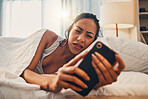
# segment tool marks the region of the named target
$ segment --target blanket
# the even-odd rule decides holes
[[[19,77],[23,71],[30,63],[32,59],[35,54],[37,47],[40,41],[42,36],[46,30],[45,28],[34,33],[28,37],[27,38],[23,38],[7,37],[0,37],[0,84],[6,85],[9,86],[13,86],[22,87],[21,83],[17,84],[16,80],[21,82],[23,81],[24,83],[24,80]],[[23,88],[30,88],[28,83],[23,86]],[[40,87],[36,87],[34,88],[38,88]],[[27,86],[29,87],[24,87]]]

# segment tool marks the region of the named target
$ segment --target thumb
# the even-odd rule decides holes
[[[83,53],[78,55],[74,58],[68,62],[66,66],[72,66],[76,64],[79,60],[85,57],[88,53],[88,51],[87,51]]]

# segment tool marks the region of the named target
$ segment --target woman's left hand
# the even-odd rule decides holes
[[[117,68],[115,68],[109,63],[107,59],[102,56],[102,55],[97,52],[94,53],[96,54],[92,54],[92,64],[98,76],[99,80],[99,83],[94,87],[96,88],[109,84],[111,84],[116,81],[117,81],[117,78],[121,72],[124,68],[125,67],[124,63],[118,54],[115,54],[115,57],[119,65],[118,64]]]

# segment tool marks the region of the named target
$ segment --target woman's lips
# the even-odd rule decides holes
[[[79,50],[82,48],[83,48],[83,46],[77,43],[73,43],[75,48]]]

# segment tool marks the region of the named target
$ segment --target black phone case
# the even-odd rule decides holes
[[[97,52],[101,54],[103,56],[113,65],[116,63],[115,54],[115,52],[106,46],[106,45],[99,41],[100,42],[97,42],[94,46],[84,58],[83,60],[78,67],[85,71],[88,75],[90,77],[90,81],[87,81],[82,78],[76,74],[71,74],[77,77],[85,83],[85,84],[89,87],[85,89],[74,83],[70,82],[68,82],[78,87],[84,89],[81,91],[76,91],[77,93],[83,96],[85,96],[89,94],[89,93],[99,81],[97,74],[94,69],[92,65],[92,58],[91,54],[95,52]]]

